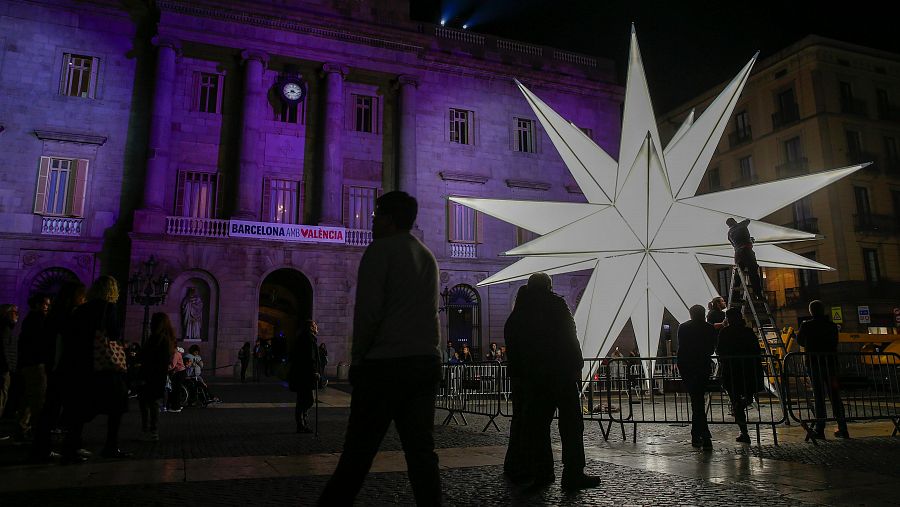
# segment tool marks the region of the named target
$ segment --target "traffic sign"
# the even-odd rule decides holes
[[[898,327],[900,327],[900,308],[894,308],[893,310],[894,320]]]
[[[870,312],[868,306],[858,306],[858,311],[859,323],[863,324],[867,324],[871,323]]]
[[[831,313],[832,321],[837,324],[843,323],[842,311],[841,307],[831,307]]]

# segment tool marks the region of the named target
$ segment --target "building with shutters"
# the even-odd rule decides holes
[[[139,342],[144,310],[126,297],[125,283],[153,257],[156,275],[167,274],[171,281],[168,299],[157,308],[182,324],[182,303],[191,287],[203,302],[199,341],[208,364],[229,375],[240,345],[260,339],[278,345],[306,318],[315,318],[333,366],[348,359],[357,264],[368,241],[374,200],[380,193],[398,188],[419,197],[420,209],[415,232],[439,259],[446,310],[441,315],[447,338],[478,350],[498,341],[516,289],[508,285],[478,289],[476,283],[510,263],[497,255],[533,237],[530,233],[447,202],[450,195],[576,201],[584,199],[512,79],[518,78],[613,155],[618,144],[623,93],[611,61],[411,20],[407,1],[150,0],[125,3],[109,0],[9,0],[0,6],[0,142],[6,155],[0,165],[0,301],[23,305],[31,292],[53,293],[64,281],[77,279],[87,284],[101,274],[114,274],[122,284],[125,339]],[[574,305],[586,279],[579,274],[556,279],[556,288]]]

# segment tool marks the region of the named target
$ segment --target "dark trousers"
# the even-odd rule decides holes
[[[56,375],[52,374],[48,376],[48,382],[44,406],[39,415],[34,430],[33,455],[40,457],[46,457],[50,455],[51,449],[51,436],[52,430],[56,427],[59,422],[63,399],[63,387],[61,379]]]
[[[158,429],[158,424],[159,410],[158,399],[152,399],[142,394],[139,398],[139,402],[141,414],[142,427],[142,431],[147,431],[156,432]]]
[[[245,360],[241,360],[240,376],[242,384],[244,382],[245,382],[246,377],[246,373],[248,365],[248,360],[244,359]]]
[[[739,428],[741,434],[747,434],[748,432],[744,398],[740,396],[730,396],[731,404],[734,419]]]
[[[351,505],[362,485],[392,420],[400,437],[407,464],[409,478],[417,505],[441,505],[441,487],[437,456],[434,450],[433,432],[436,394],[441,375],[439,358],[430,356],[390,360],[368,361],[362,365],[354,366],[351,374],[352,394],[350,415],[342,454],[334,474],[328,482],[319,501],[319,505]]]
[[[525,417],[527,395],[522,380],[518,378],[510,378],[511,391],[512,413],[508,446],[504,461],[504,471],[513,476],[522,476],[530,473],[528,454],[527,437],[525,433]]]
[[[314,398],[311,389],[301,389],[297,391],[297,396],[295,406],[295,419],[297,426],[305,425],[305,421],[303,419],[307,412],[314,404]]]
[[[706,410],[705,389],[697,389],[689,392],[691,404],[691,436],[693,441],[699,441],[705,439],[712,438],[708,427]]]
[[[69,426],[63,442],[62,452],[63,456],[68,457],[74,456],[78,449],[82,448],[83,444],[82,437],[84,422],[79,420],[72,422]],[[114,451],[118,449],[118,436],[121,425],[122,413],[112,413],[108,415],[106,442],[104,447],[104,451]]]
[[[186,371],[182,370],[171,374],[172,391],[168,399],[169,404],[169,408],[176,410],[182,408],[181,402],[181,398],[183,390],[182,387],[186,380]]]
[[[761,299],[765,298],[762,292],[762,284],[760,274],[760,269],[754,251],[750,248],[741,248],[736,251],[734,260],[740,269],[746,272],[749,277],[749,283],[754,297]],[[740,278],[735,281],[735,287],[740,286]]]
[[[536,378],[528,380],[527,388],[530,393],[526,411],[526,422],[530,461],[533,468],[533,477],[540,479],[553,476],[553,458],[550,435],[550,426],[553,420],[554,412],[558,411],[558,426],[562,447],[562,459],[564,467],[563,474],[580,474],[585,466],[585,458],[583,442],[583,433],[584,429],[580,399],[579,382],[559,379]]]
[[[825,398],[826,393],[831,402],[832,412],[833,417],[837,420],[838,427],[840,431],[846,432],[847,428],[842,401],[840,395],[837,379],[827,368],[810,368],[810,379],[812,386],[816,420],[815,431],[819,433],[823,432],[826,424],[827,414]]]

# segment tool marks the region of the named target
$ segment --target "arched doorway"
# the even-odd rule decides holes
[[[45,295],[54,298],[59,292],[63,285],[67,283],[80,283],[79,278],[71,271],[67,269],[59,267],[53,267],[44,270],[37,274],[31,281],[28,292],[28,297],[37,294]]]
[[[448,338],[456,350],[462,350],[462,346],[469,346],[475,359],[480,359],[482,347],[481,338],[480,299],[478,292],[472,287],[461,283],[451,288],[447,296],[448,326]]]
[[[287,339],[296,333],[300,324],[312,316],[312,287],[308,279],[300,272],[292,269],[284,268],[272,272],[264,279],[259,291],[258,328],[258,337],[267,354],[270,363],[269,374],[275,373],[272,363],[277,364],[287,353]]]

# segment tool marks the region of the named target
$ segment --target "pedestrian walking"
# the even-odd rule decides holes
[[[726,223],[729,228],[727,237],[734,249],[734,261],[737,266],[749,276],[750,287],[753,298],[759,299],[763,297],[762,290],[762,284],[759,272],[760,270],[753,248],[753,244],[754,240],[749,233],[749,227],[750,219],[746,219],[738,223],[734,218],[727,218]],[[740,284],[740,278],[733,282],[736,287]]]
[[[240,375],[241,383],[244,383],[246,380],[246,374],[251,354],[251,348],[249,342],[245,342],[241,348],[238,353],[238,358],[240,362]]]
[[[72,335],[64,347],[60,363],[60,374],[65,383],[65,392],[63,412],[68,428],[63,445],[63,462],[80,462],[86,459],[78,452],[82,447],[83,426],[99,414],[107,414],[107,433],[102,455],[108,458],[124,458],[132,455],[119,449],[118,439],[122,416],[128,409],[128,396],[124,370],[101,369],[97,354],[99,342],[119,344],[121,337],[116,306],[119,296],[118,285],[114,277],[103,275],[93,283],[87,294],[88,302],[76,309],[73,318]],[[121,363],[124,368],[124,356]]]
[[[839,330],[826,313],[824,303],[818,299],[810,302],[808,309],[812,319],[802,323],[797,336],[799,344],[804,348],[807,367],[813,392],[816,421],[814,431],[816,438],[824,439],[827,414],[825,400],[826,393],[831,402],[832,414],[837,422],[838,427],[833,436],[840,438],[849,438],[840,391],[838,372],[837,350],[839,338]]]
[[[691,319],[678,327],[678,341],[677,362],[680,375],[691,400],[691,442],[693,447],[708,449],[712,449],[711,435],[707,424],[705,394],[712,370],[711,356],[716,348],[717,332],[714,326],[704,320],[704,308],[699,305],[694,305],[689,310]]]
[[[9,365],[6,353],[6,346],[12,342],[13,332],[18,320],[18,309],[16,305],[9,304],[0,305],[0,421],[2,419],[8,398],[11,378]],[[9,435],[4,433],[0,433],[0,441],[9,440]]]
[[[726,318],[725,310],[727,307],[725,300],[720,296],[716,296],[707,304],[708,311],[706,319],[706,322],[714,326],[717,331],[723,327],[724,327],[724,322]]]
[[[441,376],[441,344],[438,319],[439,295],[439,271],[433,254],[410,232],[417,216],[417,200],[404,192],[394,191],[377,198],[373,218],[373,241],[365,250],[358,272],[351,353],[350,381],[353,388],[348,426],[342,456],[319,501],[320,505],[351,505],[360,489],[391,421],[399,433],[407,464],[408,474],[417,505],[440,505],[442,500],[438,458],[434,450],[433,431],[436,395]]]
[[[747,327],[740,308],[731,308],[726,313],[727,325],[720,330],[716,350],[721,366],[721,377],[723,386],[729,396],[733,415],[741,433],[735,440],[741,443],[751,443],[747,428],[746,409],[752,403],[755,396],[762,388],[762,373],[760,347],[758,339],[751,329]]]
[[[523,331],[528,332],[523,321],[527,319],[526,308],[527,286],[521,286],[517,292],[515,303],[513,309],[504,326],[504,340],[506,344],[507,375],[509,379],[511,392],[512,414],[509,439],[504,461],[504,473],[515,483],[524,483],[532,478],[525,424],[525,413],[529,395],[522,377],[525,366],[518,351],[521,339],[527,340],[528,336],[522,336]]]
[[[524,301],[516,303],[523,306],[524,317],[517,323],[520,328],[514,332],[518,349],[523,365],[522,376],[528,395],[525,412],[526,420],[525,426],[534,486],[541,487],[555,482],[554,466],[550,435],[550,426],[556,412],[562,448],[563,473],[561,487],[565,490],[576,490],[599,486],[600,478],[584,474],[585,460],[583,437],[584,429],[580,396],[580,380],[584,363],[573,317],[564,299],[552,291],[551,277],[544,273],[534,273],[529,278]]]
[[[316,338],[318,331],[317,323],[311,319],[307,319],[305,323],[296,334],[294,340],[288,346],[289,362],[288,382],[290,390],[297,393],[295,411],[296,433],[309,433],[313,431],[309,424],[308,413],[314,402],[313,392],[317,387],[317,382],[319,374],[318,359],[318,348],[316,342]]]
[[[141,384],[138,397],[141,414],[141,438],[145,441],[159,441],[158,422],[160,407],[159,402],[164,398],[167,375],[171,359],[175,353],[176,343],[175,330],[167,314],[162,312],[153,313],[150,324],[150,334],[147,339],[142,345],[141,350],[139,377]]]
[[[28,299],[29,311],[23,322],[18,342],[18,353],[17,370],[25,389],[16,418],[17,422],[16,439],[23,442],[32,439],[32,423],[36,423],[44,404],[47,386],[46,365],[53,360],[55,339],[48,323],[48,315],[50,307],[50,297],[37,293]]]
[[[47,378],[47,388],[44,405],[34,427],[34,439],[31,460],[37,462],[46,462],[52,458],[51,439],[52,431],[59,425],[65,390],[65,380],[60,373],[60,362],[64,349],[71,339],[71,331],[73,327],[75,310],[86,302],[86,288],[81,282],[70,282],[63,285],[53,303],[47,318],[48,333],[52,338],[53,351],[48,351],[47,362],[44,367]]]

